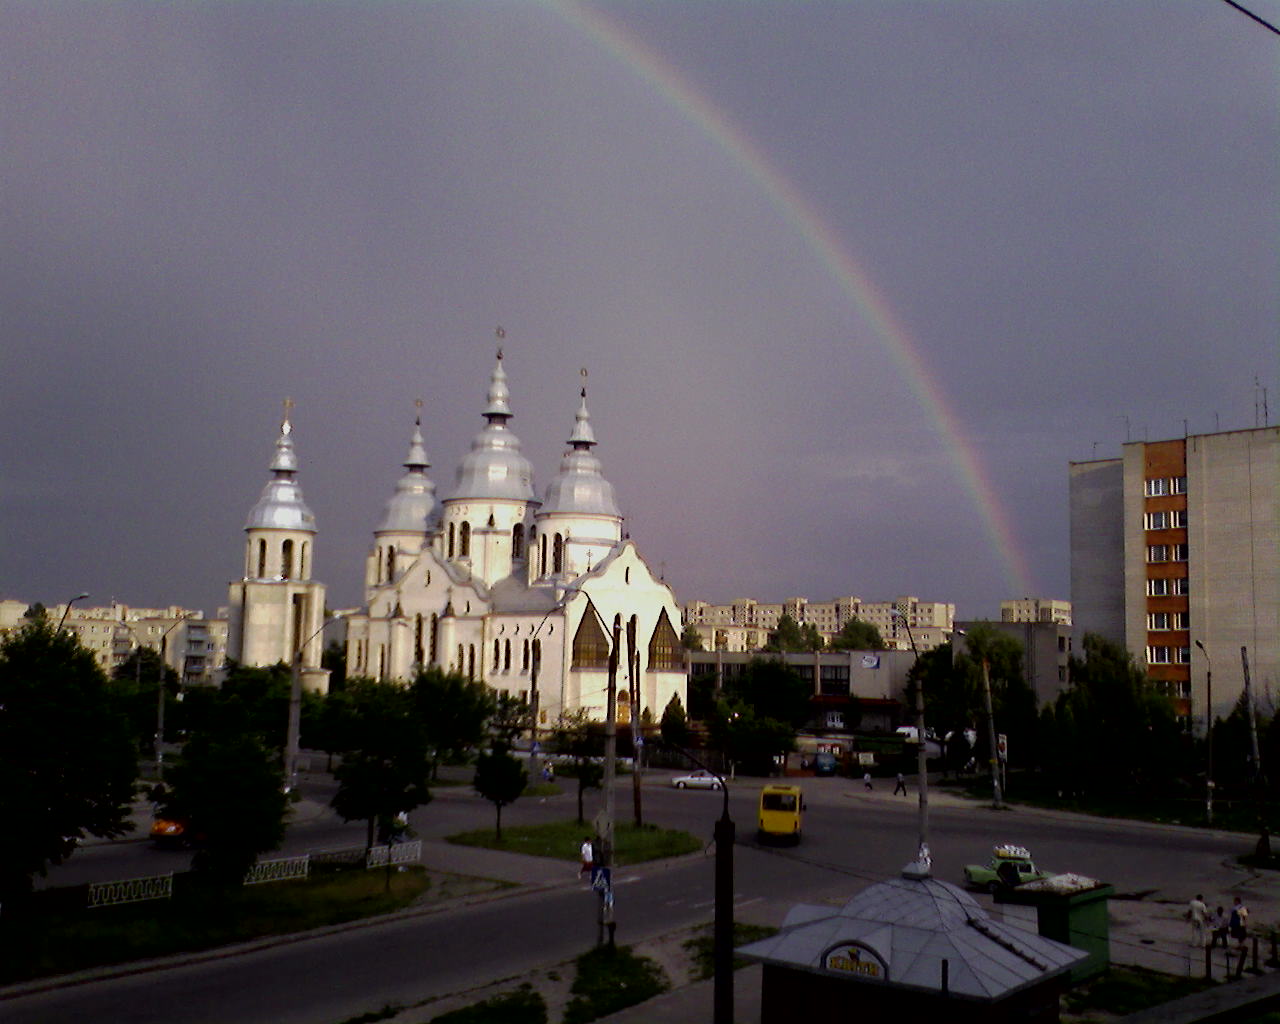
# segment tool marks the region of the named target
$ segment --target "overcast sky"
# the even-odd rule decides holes
[[[100,3],[0,0],[0,224],[0,596],[54,604],[85,590],[93,603],[220,605],[242,565],[243,523],[266,481],[284,397],[291,396],[301,485],[319,523],[315,567],[334,608],[359,604],[364,555],[405,453],[418,398],[437,492],[445,495],[477,430],[501,324],[516,432],[544,488],[570,435],[584,366],[599,454],[642,553],[685,600],[915,596],[956,603],[961,617],[993,616],[1009,596],[1068,597],[1067,463],[1118,455],[1123,442],[1260,426],[1261,387],[1278,407],[1277,327],[1280,323],[1280,38],[1218,0],[755,0],[635,0],[631,2]],[[1254,0],[1253,10],[1280,23],[1280,0]]]

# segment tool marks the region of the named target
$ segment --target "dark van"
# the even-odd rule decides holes
[[[814,772],[815,776],[833,776],[837,774],[838,768],[838,761],[835,755],[829,752],[821,752],[816,755],[814,762]]]

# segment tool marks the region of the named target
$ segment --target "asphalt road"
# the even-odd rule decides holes
[[[570,879],[565,886],[443,912],[381,921],[332,935],[283,944],[253,953],[55,990],[0,1002],[0,1019],[14,1023],[89,1019],[135,1024],[166,1021],[295,1024],[332,1024],[390,1003],[408,1004],[572,957],[588,948],[595,940],[595,897]],[[935,876],[958,881],[964,862],[986,858],[993,842],[1014,841],[1030,847],[1042,866],[1100,877],[1121,891],[1156,890],[1182,902],[1195,890],[1220,891],[1231,882],[1224,861],[1249,843],[1241,837],[1209,832],[949,804],[937,796],[929,817]],[[844,898],[870,882],[894,875],[915,853],[918,821],[916,796],[888,798],[888,787],[869,795],[852,779],[806,780],[808,808],[803,844],[793,849],[756,848],[753,838],[755,779],[733,786],[730,804],[741,839],[736,851],[735,900],[740,918],[776,922],[792,903]],[[617,872],[618,940],[624,943],[711,919],[712,858],[698,855],[678,862]],[[655,778],[645,789],[646,818],[708,838],[722,802],[717,792],[672,791]],[[492,808],[464,787],[448,787],[413,817],[416,829],[428,838],[492,823]],[[182,858],[135,842],[81,851],[54,879],[84,857],[80,871],[164,863]],[[288,846],[301,849],[360,842],[364,830],[324,818],[293,830]],[[526,798],[504,811],[504,825],[571,816],[573,793],[541,801]],[[630,783],[625,779],[616,794],[619,819],[631,815]],[[599,796],[591,794],[589,815]]]

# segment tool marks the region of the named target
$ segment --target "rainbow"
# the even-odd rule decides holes
[[[854,306],[899,370],[908,387],[932,423],[958,473],[962,487],[976,509],[1012,597],[1033,596],[1031,576],[1012,524],[975,445],[971,442],[918,346],[844,241],[827,225],[819,211],[771,161],[764,151],[733,120],[660,55],[599,10],[572,0],[544,0],[544,5],[585,34],[642,79],[726,153],[759,187],[781,216],[796,229]]]

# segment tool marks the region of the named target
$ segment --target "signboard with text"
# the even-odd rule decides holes
[[[867,980],[882,981],[888,980],[888,965],[880,955],[870,947],[857,941],[846,941],[837,944],[824,953],[821,962],[822,969],[831,973],[855,977]]]

